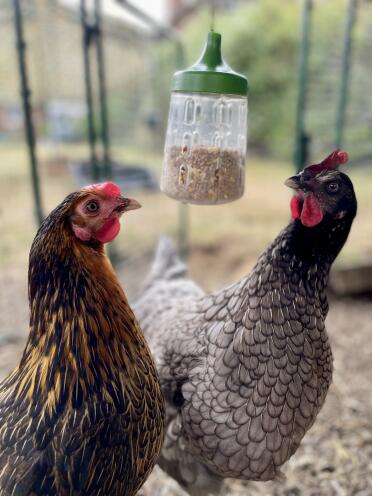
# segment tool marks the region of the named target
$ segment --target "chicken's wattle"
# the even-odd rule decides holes
[[[96,231],[95,235],[96,239],[102,243],[107,243],[112,241],[119,234],[120,230],[120,222],[119,218],[115,215],[106,221],[106,222],[100,229]]]
[[[292,214],[292,218],[295,220],[297,219],[301,220],[302,224],[307,227],[313,227],[321,222],[323,218],[323,213],[320,206],[318,202],[313,194],[308,194],[303,197],[293,196],[291,200],[290,206]]]
[[[293,219],[296,220],[301,218],[302,205],[302,201],[297,196],[293,196],[291,199],[290,205],[292,216]]]

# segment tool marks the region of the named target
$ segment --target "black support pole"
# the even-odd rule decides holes
[[[103,174],[106,179],[112,178],[112,172],[110,152],[109,131],[109,126],[107,104],[107,97],[105,74],[105,62],[102,37],[103,33],[102,29],[101,0],[95,0],[94,9],[95,26],[96,30],[96,36],[95,40],[97,61],[99,97],[100,107],[101,135],[103,150]]]
[[[299,72],[298,95],[297,99],[296,120],[295,142],[294,161],[296,172],[298,172],[302,170],[308,158],[309,150],[309,137],[305,130],[306,89],[307,85],[308,65],[310,46],[310,29],[312,10],[313,5],[312,0],[302,0],[302,15],[301,38],[300,51]]]
[[[97,136],[95,128],[94,117],[94,113],[93,92],[92,85],[91,68],[89,52],[92,36],[94,36],[94,29],[88,20],[88,16],[86,4],[86,0],[81,0],[80,5],[80,12],[82,31],[84,70],[85,88],[87,112],[88,128],[88,132],[92,178],[95,182],[101,179],[100,169],[96,149]]]
[[[336,132],[335,143],[338,148],[343,147],[345,120],[348,96],[348,92],[350,76],[350,69],[352,54],[353,30],[356,18],[356,14],[357,4],[356,0],[349,0],[347,10],[342,60],[342,74],[340,88],[339,99],[336,120]]]
[[[20,84],[24,118],[24,123],[25,131],[29,154],[30,166],[36,218],[39,226],[43,219],[43,215],[42,204],[38,171],[38,165],[36,153],[36,142],[32,116],[31,93],[28,81],[26,58],[26,44],[23,31],[23,21],[22,12],[20,4],[20,0],[13,0],[15,29],[16,37],[16,42],[20,80]]]

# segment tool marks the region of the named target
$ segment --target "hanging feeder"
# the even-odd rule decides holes
[[[172,90],[161,181],[161,190],[169,196],[184,203],[205,204],[218,204],[230,202],[243,196],[245,170],[247,123],[247,105],[248,83],[245,77],[233,71],[224,61],[221,54],[221,35],[212,31],[208,35],[207,42],[201,57],[191,68],[174,73],[172,84]]]

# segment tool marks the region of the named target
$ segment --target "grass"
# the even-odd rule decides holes
[[[246,193],[241,200],[227,205],[208,207],[190,206],[189,211],[189,238],[191,249],[190,260],[193,273],[202,282],[210,288],[235,280],[250,268],[258,255],[288,221],[290,192],[282,183],[293,171],[290,164],[253,156],[248,158]],[[0,269],[15,268],[26,271],[29,248],[36,231],[36,225],[34,219],[28,161],[24,145],[2,144],[0,148],[0,196],[1,200],[0,221],[1,230],[0,249]],[[123,233],[117,244],[117,251],[131,256],[131,263],[140,263],[142,255],[149,258],[160,234],[164,232],[176,235],[179,207],[177,203],[160,193],[137,192],[132,194],[143,204],[142,210],[125,215],[123,222]],[[67,166],[68,159],[81,159],[87,157],[87,148],[79,145],[51,148],[44,145],[39,147],[41,185],[45,212],[50,211],[71,191],[76,188]],[[368,168],[359,167],[348,170],[354,183],[359,202],[359,212],[348,242],[339,259],[339,264],[351,264],[372,259],[372,184]],[[159,173],[161,165],[161,157],[139,150],[132,150],[118,147],[113,150],[114,159],[124,160],[128,163],[148,164]]]

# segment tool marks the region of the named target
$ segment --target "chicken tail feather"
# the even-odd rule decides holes
[[[145,282],[145,289],[152,285],[155,281],[162,280],[172,280],[186,277],[187,271],[187,267],[180,257],[176,246],[173,240],[166,236],[162,236],[159,240],[156,250],[151,270]]]

